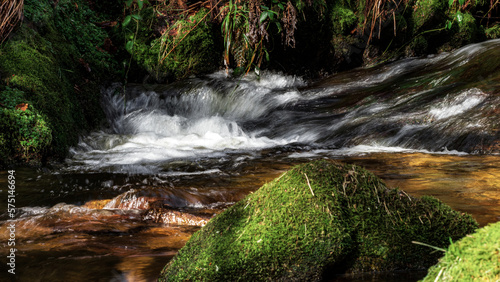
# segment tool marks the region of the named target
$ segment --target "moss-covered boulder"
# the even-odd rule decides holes
[[[339,273],[424,268],[433,265],[439,257],[433,250],[411,242],[416,241],[440,247],[446,247],[451,239],[456,240],[475,230],[478,224],[468,215],[453,211],[450,207],[431,197],[415,198],[398,189],[390,189],[376,176],[360,167],[321,160],[295,167],[253,193],[210,221],[207,225],[193,235],[186,245],[161,273],[160,281],[197,280],[217,281],[250,280],[321,280],[326,273]]]
[[[500,221],[480,229],[475,233],[464,238],[450,245],[446,251],[444,256],[440,259],[438,264],[430,268],[427,275],[422,281],[500,281]]]
[[[445,17],[445,13],[448,8],[448,4],[446,1],[438,0],[416,0],[413,8],[414,10],[412,16],[412,20],[414,24],[413,28],[415,33],[425,31],[429,29],[435,28]]]

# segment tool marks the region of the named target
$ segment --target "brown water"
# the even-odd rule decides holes
[[[294,165],[318,158],[328,158],[364,166],[385,180],[390,187],[398,187],[415,196],[432,195],[459,211],[470,213],[482,226],[500,219],[500,61],[490,59],[500,56],[500,40],[465,47],[453,53],[426,58],[406,60],[375,68],[354,70],[316,83],[308,83],[300,78],[265,72],[259,77],[246,77],[240,80],[229,78],[220,73],[171,85],[128,85],[126,95],[116,95],[114,86],[102,93],[109,126],[82,138],[65,163],[38,170],[16,168],[15,204],[17,211],[13,219],[8,214],[7,171],[0,171],[0,231],[1,282],[13,278],[19,281],[154,281],[164,266],[197,230],[211,218]],[[415,281],[425,274],[421,272],[392,272],[394,273],[338,278],[342,281]],[[10,251],[9,241],[11,225],[15,225],[15,276],[8,273],[5,262]]]
[[[459,211],[471,213],[481,226],[500,220],[500,156],[460,156],[418,154],[376,154],[349,160],[349,162],[360,163],[386,181],[390,187],[399,187],[415,196],[432,195]]]
[[[223,210],[225,206],[218,204],[211,208],[205,206],[178,213],[180,217],[192,216],[200,221],[164,223],[157,223],[152,219],[145,219],[145,211],[150,208],[144,205],[144,197],[132,197],[127,204],[137,203],[134,208],[112,209],[101,209],[112,200],[90,201],[83,205],[56,205],[35,215],[22,217],[15,221],[16,225],[17,270],[16,277],[19,281],[154,281],[163,267],[187,241],[192,233],[198,230],[204,219]],[[457,210],[470,213],[482,225],[500,220],[500,156],[456,156],[415,153],[409,154],[375,153],[362,156],[338,158],[342,161],[364,166],[385,180],[390,187],[399,187],[416,196],[433,195]],[[285,163],[268,160],[251,162],[241,168],[237,176],[220,174],[200,179],[178,179],[174,188],[196,196],[192,201],[198,202],[206,190],[215,190],[220,192],[210,200],[220,204],[222,197],[232,203],[279,175],[293,164],[310,160],[306,158]],[[41,176],[38,180],[18,179],[18,199],[29,189],[44,189],[44,185],[29,185],[40,181],[49,174],[32,172],[32,177]],[[400,272],[370,278],[375,281],[421,278],[422,272],[410,273]],[[3,244],[1,256],[6,258],[7,224],[0,226],[0,240]],[[150,186],[142,184],[142,190],[157,189],[162,185]],[[364,280],[363,276],[352,279],[343,278],[343,281]],[[5,172],[1,172],[1,185],[5,185]],[[8,278],[4,271],[0,277]],[[22,171],[23,178],[29,172]],[[149,197],[149,202],[155,201]]]

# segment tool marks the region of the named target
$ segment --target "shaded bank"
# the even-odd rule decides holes
[[[415,198],[400,190],[387,188],[384,183],[372,174],[358,167],[320,160],[297,166],[259,189],[213,219],[190,239],[175,258],[166,266],[159,281],[195,280],[235,280],[240,279],[263,280],[320,280],[326,276],[335,274],[404,269],[420,269],[428,267],[436,262],[439,255],[425,247],[411,242],[416,241],[440,247],[447,247],[450,238],[456,240],[475,230],[477,224],[468,214],[460,214],[441,202],[431,197]]]
[[[39,164],[47,157],[64,158],[69,147],[78,141],[79,135],[100,125],[104,118],[100,102],[100,86],[107,79],[112,79],[118,65],[109,52],[105,50],[107,33],[95,24],[103,18],[91,10],[86,1],[37,1],[25,0],[24,5],[24,19],[21,25],[11,33],[10,37],[5,40],[0,49],[0,129],[0,166],[15,163]]]
[[[499,37],[498,21],[499,3],[484,1],[455,1],[433,0],[399,1],[329,1],[321,0],[307,1],[253,0],[181,1],[154,2],[149,5],[141,2],[128,1],[122,32],[125,33],[127,49],[132,58],[143,71],[148,80],[170,81],[216,69],[222,66],[238,75],[260,68],[269,68],[285,72],[315,77],[361,66],[367,66],[390,60],[448,51],[468,44]]]

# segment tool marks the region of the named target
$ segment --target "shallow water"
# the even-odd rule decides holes
[[[66,205],[33,206],[32,210],[22,209],[23,215],[16,222],[18,249],[19,281],[113,281],[153,281],[163,267],[199,226],[157,223],[144,219],[143,214],[139,209],[94,209],[109,204],[112,195],[103,192],[110,182],[114,183],[111,187],[118,196],[139,189],[145,195],[151,195],[153,191],[162,195],[170,195],[170,203],[191,214],[216,214],[226,207],[223,203],[231,204],[277,176],[291,166],[311,159],[328,157],[364,166],[383,178],[389,186],[402,188],[413,195],[433,195],[447,203],[457,210],[470,213],[483,225],[500,220],[500,156],[465,156],[437,155],[418,153],[375,153],[351,156],[333,156],[310,151],[307,157],[295,158],[284,157],[274,161],[275,157],[252,161],[240,165],[238,172],[228,173],[220,172],[199,177],[188,176],[160,179],[146,175],[104,174],[66,175],[60,179],[54,174],[42,173],[30,180],[20,178],[17,187],[19,195],[51,188],[62,181],[81,178],[80,183],[76,180],[69,191],[63,184],[53,194],[59,196],[51,201],[66,201]],[[370,276],[372,281],[418,279],[421,272],[403,272],[395,274],[379,274],[375,277]],[[79,196],[71,193],[87,182],[89,190],[99,198],[108,198],[102,202],[89,200],[86,206]],[[168,191],[172,189],[192,201],[191,208],[188,202],[177,201]],[[3,242],[8,239],[5,225],[0,228]],[[341,281],[365,280],[366,276],[348,279],[344,277]],[[131,202],[141,204],[141,198],[136,196]],[[128,179],[126,184],[119,183],[119,178]],[[32,176],[39,173],[31,171]],[[149,180],[151,184],[143,184]],[[159,187],[165,190],[159,192]]]
[[[453,53],[424,58],[405,60],[370,69],[358,69],[315,82],[275,73],[263,73],[260,78],[250,76],[240,80],[225,77],[224,73],[216,73],[204,78],[196,78],[169,85],[127,85],[125,95],[121,94],[122,86],[115,85],[103,91],[103,103],[110,126],[85,136],[71,151],[66,163],[41,170],[16,168],[16,217],[10,222],[6,201],[0,201],[0,255],[5,258],[8,254],[9,224],[16,225],[16,278],[21,281],[154,281],[162,268],[186,242],[190,236],[211,218],[294,165],[318,158],[328,158],[363,166],[381,177],[390,187],[398,187],[416,196],[433,195],[459,211],[470,213],[482,225],[500,220],[500,62],[489,58],[500,56],[500,40],[465,47]],[[415,281],[423,275],[419,272],[401,273],[338,279],[385,281]],[[0,186],[7,187],[7,171],[0,173]],[[1,271],[1,280],[12,278],[6,271]],[[2,198],[7,199],[7,189],[1,188]]]

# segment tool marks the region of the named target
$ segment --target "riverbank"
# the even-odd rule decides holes
[[[81,135],[102,125],[105,119],[101,106],[100,89],[105,82],[119,79],[119,65],[105,44],[109,41],[109,36],[105,30],[97,25],[105,16],[98,14],[84,1],[32,1],[28,0],[24,2],[21,18],[17,26],[3,42],[0,48],[0,129],[0,166],[4,167],[15,164],[40,166],[46,164],[48,158],[59,161],[66,157],[69,147],[75,145]],[[3,17],[8,16],[6,9],[1,12]],[[22,1],[8,1],[13,3]]]

